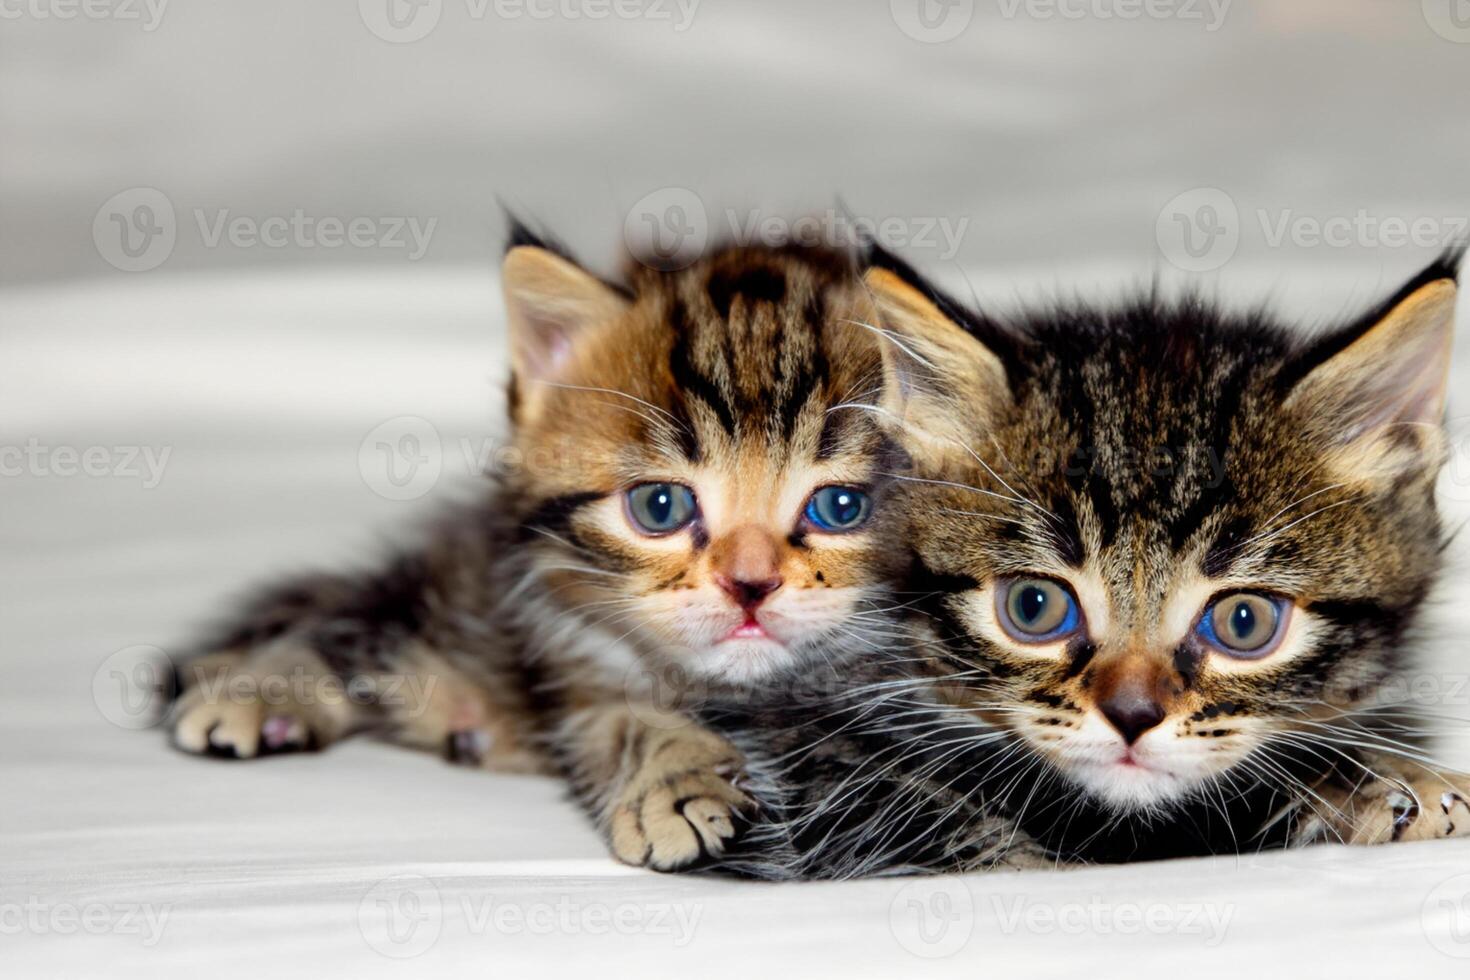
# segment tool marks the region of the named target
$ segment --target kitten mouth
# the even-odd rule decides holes
[[[747,614],[745,621],[733,629],[723,638],[721,642],[740,639],[772,639],[769,633],[753,614]]]
[[[1153,770],[1155,768],[1137,757],[1132,748],[1128,748],[1115,760],[1114,764],[1121,767],[1149,770]]]
[[[1124,773],[1140,778],[1151,776],[1170,778],[1176,778],[1176,773],[1144,758],[1131,747],[1123,750],[1112,762],[1102,764],[1103,769]]]

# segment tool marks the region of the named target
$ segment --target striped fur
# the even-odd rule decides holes
[[[504,265],[514,369],[509,400],[518,466],[496,475],[480,501],[443,515],[414,548],[363,573],[303,578],[268,589],[200,645],[175,716],[174,741],[185,750],[242,757],[327,743],[362,729],[488,767],[563,775],[624,860],[662,868],[680,867],[720,851],[747,809],[739,753],[726,740],[690,723],[680,709],[703,695],[783,683],[806,670],[881,649],[896,631],[885,590],[899,558],[880,536],[899,454],[870,413],[852,407],[876,401],[882,374],[871,303],[849,256],[813,250],[730,249],[677,273],[632,266],[622,285],[601,283],[549,248],[518,232]],[[638,533],[625,511],[624,490],[646,481],[677,481],[698,492],[699,518],[680,532],[658,538]],[[874,520],[849,534],[824,534],[803,516],[808,496],[826,483],[864,488],[874,502]],[[780,584],[753,613],[735,605],[716,582],[755,549]],[[265,698],[221,693],[221,680],[261,684],[295,672],[344,697]],[[758,617],[766,639],[724,639],[748,617]]]
[[[1444,540],[1432,493],[1445,445],[1438,425],[1458,255],[1435,264],[1371,314],[1311,339],[1264,314],[1236,316],[1195,298],[1172,303],[1150,296],[1109,309],[1062,307],[1007,320],[964,314],[906,271],[871,276],[892,337],[900,398],[884,410],[902,415],[921,466],[894,497],[914,553],[906,597],[933,637],[901,667],[878,669],[835,696],[712,710],[709,719],[746,752],[772,815],[724,866],[761,877],[831,877],[1056,861],[1110,861],[1230,852],[1322,839],[1374,842],[1470,832],[1470,779],[1437,771],[1424,749],[1425,721],[1401,695],[1413,673],[1419,612],[1438,575]],[[1205,646],[1192,632],[1210,598],[1240,588],[1289,598],[1293,613],[1280,649],[1256,661],[1233,659]],[[996,583],[1020,574],[1066,582],[1081,599],[1086,628],[1064,642],[1027,646],[997,625]],[[1133,750],[1143,762],[1121,764],[1125,743],[1101,709],[1122,684],[1136,685],[1160,712]]]

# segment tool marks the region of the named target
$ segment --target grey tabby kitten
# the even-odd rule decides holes
[[[905,518],[911,558],[904,597],[932,638],[889,666],[870,660],[846,684],[773,699],[708,705],[704,720],[743,749],[765,817],[721,864],[728,871],[762,877],[831,877],[1079,861],[1119,861],[1234,852],[1332,839],[1364,844],[1470,835],[1470,777],[1442,771],[1425,752],[1426,719],[1393,696],[1418,667],[1416,629],[1446,542],[1433,493],[1445,455],[1444,414],[1459,251],[1434,263],[1369,314],[1310,336],[1264,313],[1236,315],[1194,298],[1169,303],[1151,296],[1107,308],[1064,306],[1004,320],[964,311],[891,256],[868,276],[889,334],[887,415],[903,419],[917,474],[902,479],[891,503]]]

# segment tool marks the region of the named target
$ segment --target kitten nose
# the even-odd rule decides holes
[[[780,559],[775,541],[764,529],[753,525],[746,525],[733,530],[712,548],[713,577],[717,584],[741,606],[748,610],[753,609],[783,584],[779,566]]]
[[[1165,714],[1163,706],[1141,691],[1124,687],[1099,704],[1099,710],[1122,736],[1127,744],[1133,745],[1140,736],[1163,721]]]
[[[783,583],[783,579],[778,576],[756,580],[733,579],[721,573],[715,573],[716,583],[743,608],[747,610],[753,610],[770,594],[778,589]]]

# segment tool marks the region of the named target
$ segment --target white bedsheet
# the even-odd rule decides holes
[[[779,886],[643,873],[616,865],[552,781],[459,770],[422,755],[359,741],[316,755],[231,764],[172,753],[159,732],[121,728],[106,666],[114,652],[141,644],[169,648],[238,589],[270,573],[359,556],[376,538],[463,484],[499,403],[500,365],[493,282],[473,273],[419,272],[70,283],[0,292],[0,446],[33,446],[23,472],[0,480],[0,977],[511,977],[552,975],[901,976],[922,968],[964,977],[1223,975],[1372,977],[1463,976],[1470,967],[1470,842],[1310,851],[1077,871]],[[444,450],[434,491],[408,503],[375,495],[359,468],[359,445],[380,423],[407,414],[431,421]],[[1464,716],[1466,588],[1454,584],[1433,610],[1440,661],[1426,675]],[[111,476],[67,476],[64,448],[106,447]],[[154,487],[142,453],[127,474],[125,446],[170,453]],[[1463,514],[1466,486],[1448,490],[1446,507]]]

